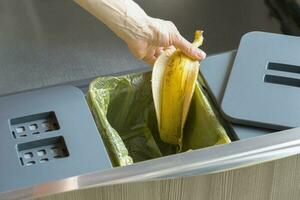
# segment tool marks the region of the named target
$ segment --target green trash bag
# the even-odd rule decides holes
[[[100,133],[103,139],[110,157],[114,166],[122,166],[129,165],[133,163],[169,155],[179,153],[179,147],[165,143],[160,140],[151,87],[151,71],[144,73],[138,73],[121,76],[109,76],[99,77],[90,83],[87,99]],[[191,104],[184,130],[183,145],[181,151],[202,148],[218,144],[229,143],[230,141],[225,128],[220,121],[220,117],[207,97],[206,89],[203,88],[205,85],[200,75]]]

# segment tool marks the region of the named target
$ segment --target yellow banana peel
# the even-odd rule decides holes
[[[178,49],[174,52],[165,51],[157,60],[154,65],[152,75],[152,90],[158,125],[161,140],[167,143],[181,146],[182,142],[184,125],[185,123],[194,91],[199,71],[199,62],[190,58]],[[196,48],[202,45],[203,40],[202,31],[195,31],[195,39],[193,44]]]

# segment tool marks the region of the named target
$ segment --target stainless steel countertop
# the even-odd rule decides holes
[[[129,52],[125,43],[115,36],[111,31],[95,18],[81,8],[71,0],[22,0],[0,0],[0,94],[13,92],[71,81],[89,78],[99,75],[137,69],[148,66],[141,61],[136,60]],[[205,40],[204,49],[210,54],[237,48],[240,37],[246,32],[256,30],[275,32],[280,32],[278,22],[268,16],[268,11],[262,0],[229,0],[225,1],[211,0],[189,0],[185,1],[175,0],[156,0],[146,1],[136,0],[150,16],[172,20],[184,36],[192,40],[195,29],[202,28],[205,32]]]

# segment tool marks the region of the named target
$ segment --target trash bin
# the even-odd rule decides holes
[[[177,146],[164,143],[159,136],[157,121],[154,106],[151,87],[151,72],[146,72],[142,73],[134,73],[118,76],[109,76],[99,77],[93,81],[90,85],[88,93],[88,101],[98,127],[100,133],[106,145],[106,147],[115,166],[122,166],[159,157],[180,153]],[[227,122],[221,116],[218,109],[214,106],[206,89],[206,86],[201,75],[199,75],[189,113],[185,124],[182,151],[193,150],[210,146],[229,143],[231,140],[235,140]]]
[[[219,116],[224,116],[220,107],[228,79],[237,54],[236,50],[211,56],[201,63],[199,83],[202,91],[210,103],[219,122],[233,142],[226,144],[209,146],[207,147],[179,153],[171,147],[162,143],[157,138],[154,110],[150,100],[152,96],[150,91],[150,68],[127,72],[98,79],[94,78],[75,82],[67,83],[80,89],[82,93],[72,90],[81,99],[79,105],[84,108],[82,113],[76,109],[80,106],[75,106],[73,101],[66,101],[66,91],[43,88],[32,92],[36,98],[29,97],[27,92],[20,93],[21,97],[12,95],[7,104],[3,104],[0,97],[1,114],[2,118],[8,111],[12,114],[3,119],[0,126],[2,135],[14,142],[7,143],[8,140],[0,140],[0,151],[2,155],[2,161],[7,161],[7,154],[12,155],[15,165],[7,166],[9,172],[5,180],[1,175],[0,184],[1,188],[0,199],[26,199],[74,190],[137,181],[143,181],[213,173],[257,164],[293,155],[300,153],[300,129],[296,128],[285,130],[275,130],[229,122]],[[25,101],[24,108],[33,108],[40,112],[45,110],[36,105],[43,105],[50,115],[38,115],[43,118],[49,116],[53,119],[57,119],[60,129],[48,132],[44,139],[54,135],[59,140],[48,140],[52,142],[67,146],[69,155],[54,162],[50,162],[46,165],[39,164],[40,170],[31,170],[35,177],[42,177],[39,181],[32,179],[29,173],[26,180],[24,177],[30,169],[37,169],[37,165],[21,166],[16,149],[17,139],[14,138],[8,123],[12,123],[12,127],[22,121],[18,120],[7,121],[22,116],[15,114],[22,111],[22,105]],[[114,164],[118,163],[114,160],[115,152],[111,148],[107,133],[113,133],[118,137],[111,137],[112,141],[116,140],[120,152],[119,156],[127,155],[133,158],[133,164],[114,168],[109,165],[108,153]],[[89,84],[94,80],[90,87],[95,86],[95,92],[103,92],[96,101],[104,104],[99,110],[89,93]],[[49,103],[52,98],[59,102],[60,109],[70,108],[68,116],[63,119],[62,114],[66,113],[55,111],[55,105]],[[130,116],[131,109],[140,111],[141,107],[145,108],[136,118]],[[57,171],[65,168],[65,173],[53,174],[47,170],[50,166]],[[145,105],[136,103],[136,96],[146,98]],[[23,169],[22,174],[17,177],[20,182],[15,181],[15,169]],[[87,103],[83,97],[85,93],[96,121],[93,120]],[[120,88],[111,87],[110,91],[105,84],[108,80]],[[147,146],[142,150],[136,145],[135,141],[140,141]],[[14,105],[15,112],[11,112],[11,102],[22,102]],[[37,136],[33,136],[27,139],[21,139],[26,143]],[[122,125],[126,125],[125,129],[129,127],[135,131],[123,130]],[[82,153],[78,155],[77,160],[73,157],[77,151]],[[83,128],[80,124],[87,119],[89,119]],[[300,45],[294,45],[297,40],[292,43],[293,48],[299,48]],[[101,149],[100,131],[104,144]],[[293,59],[299,59],[295,50]],[[76,132],[78,137],[74,141],[72,137]],[[69,165],[64,165],[66,158],[70,161]],[[144,87],[131,87],[133,83]],[[300,66],[300,60],[292,64]],[[129,124],[138,124],[141,126],[126,126]],[[280,89],[288,87],[281,84]],[[52,116],[51,111],[56,114],[56,118]],[[25,145],[21,145],[19,149],[23,150]],[[78,145],[69,145],[75,141]],[[99,143],[99,150],[94,144]],[[95,121],[98,125],[99,133],[96,127]],[[95,168],[94,161],[99,164]],[[33,114],[31,109],[31,114],[27,113],[29,117]],[[104,132],[106,127],[110,132]],[[59,138],[64,136],[64,142]],[[98,150],[97,156],[93,150]],[[81,162],[80,156],[86,162]],[[13,150],[7,152],[8,147]],[[234,134],[240,139],[237,141]],[[29,144],[27,147],[36,147]],[[106,92],[99,90],[105,88]],[[0,167],[2,174],[4,169]],[[293,74],[294,78],[299,75]],[[74,168],[79,171],[70,170]],[[83,134],[85,137],[78,136]],[[101,167],[104,163],[108,164]]]

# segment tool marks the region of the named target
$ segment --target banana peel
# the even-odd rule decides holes
[[[158,127],[161,140],[167,143],[179,146],[179,151],[186,151],[192,149],[197,149],[219,144],[225,144],[231,142],[223,125],[219,114],[214,108],[202,76],[198,77],[200,64],[186,56],[183,52],[177,50],[174,52],[164,52],[156,61],[152,74],[152,90],[155,109],[158,123]],[[202,31],[196,31],[193,45],[196,47],[202,46],[203,41]]]
[[[181,146],[182,142],[184,125],[187,117],[192,97],[193,96],[199,70],[199,62],[191,59],[178,49],[173,53],[166,51],[160,55],[154,65],[152,75],[152,89],[155,108],[157,117],[160,136],[161,140],[167,143]],[[196,48],[202,45],[203,41],[202,31],[195,31],[195,39],[193,44]]]

